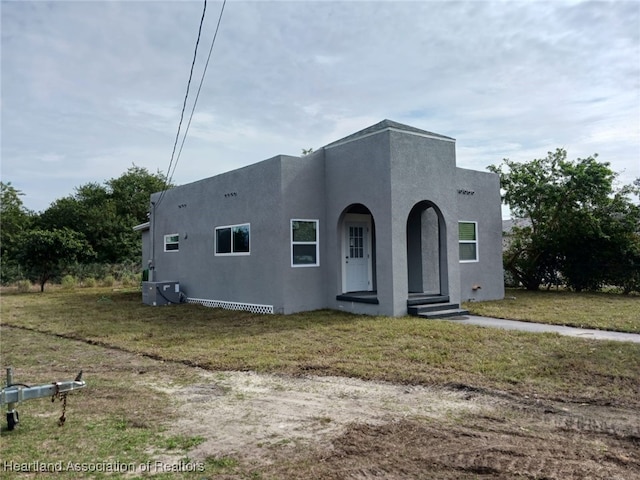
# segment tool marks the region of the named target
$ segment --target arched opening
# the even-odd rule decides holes
[[[376,249],[375,226],[372,214],[368,208],[361,204],[352,204],[343,211],[340,217],[337,231],[339,232],[340,258],[342,277],[342,293],[365,292],[376,292]]]
[[[428,201],[423,201],[416,204],[409,214],[407,221],[407,254],[408,286],[409,294],[415,294],[444,295],[448,294],[447,254],[446,247],[446,227],[442,213],[436,205]]]

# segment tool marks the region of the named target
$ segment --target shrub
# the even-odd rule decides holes
[[[115,282],[115,278],[111,275],[106,275],[102,280],[102,282],[101,282],[104,287],[111,287],[113,286]]]
[[[110,274],[112,274],[117,281],[121,281],[126,282],[128,277],[135,276],[140,270],[140,266],[135,263],[120,263],[110,265]]]
[[[93,288],[97,286],[97,282],[95,278],[91,277],[90,277],[83,280],[83,286],[87,288]]]
[[[135,286],[140,284],[141,275],[139,274],[135,274],[130,273],[123,275],[121,280],[124,287],[125,286]]]
[[[17,291],[21,293],[27,293],[31,290],[32,286],[32,283],[28,280],[18,280],[20,281],[16,282]]]
[[[61,280],[61,284],[62,288],[67,289],[72,289],[76,287],[78,283],[76,278],[72,275],[65,275]]]
[[[4,254],[0,262],[0,284],[5,285],[9,285],[16,284],[20,281],[25,279],[26,276],[19,264],[15,260],[11,259],[8,255]]]
[[[97,278],[101,278],[108,274],[109,265],[97,263],[77,263],[68,268],[68,273],[75,276],[75,277],[83,280],[90,277]]]

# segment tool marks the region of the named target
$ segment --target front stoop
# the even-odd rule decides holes
[[[459,304],[453,303],[449,303],[449,297],[443,296],[437,296],[414,296],[407,301],[409,315],[423,318],[434,319],[456,317],[466,315],[469,313],[466,309],[461,309]]]

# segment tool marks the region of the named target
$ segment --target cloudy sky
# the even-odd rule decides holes
[[[228,1],[189,133],[172,181],[183,184],[282,154],[300,155],[302,148],[317,148],[386,118],[456,138],[458,166],[480,169],[506,158],[523,161],[546,156],[546,152],[564,146],[572,159],[598,153],[600,160],[610,162],[624,184],[640,176],[640,1],[585,2],[573,1],[426,1]],[[77,186],[121,176],[131,164],[166,172],[171,157],[203,5],[203,1],[2,1],[2,124],[2,179],[22,191],[26,208],[44,211],[53,200],[72,194]],[[208,1],[188,114],[211,44],[222,2]]]

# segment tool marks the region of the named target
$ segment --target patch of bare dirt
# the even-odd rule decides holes
[[[212,373],[202,372],[205,382],[179,388],[156,387],[178,399],[181,404],[179,410],[184,419],[180,428],[193,435],[200,435],[208,440],[191,454],[241,457],[268,462],[276,446],[328,446],[335,437],[343,433],[348,425],[355,423],[382,425],[395,419],[422,417],[443,419],[461,412],[480,412],[480,403],[466,401],[464,392],[436,390],[425,387],[388,384],[341,377],[296,377],[281,375],[258,374],[251,372],[228,372]]]
[[[640,460],[637,441],[622,437],[580,432],[553,431],[546,428],[528,428],[480,418],[470,419],[463,425],[428,423],[406,420],[379,426],[360,424],[350,426],[345,433],[333,441],[334,451],[322,458],[312,469],[313,477],[329,479],[364,479],[375,478],[398,479],[427,477],[445,479],[485,478],[576,479],[631,479],[640,477]]]
[[[71,424],[85,421],[96,411],[122,412],[132,426],[142,428],[160,421],[167,426],[167,435],[201,436],[205,441],[189,451],[153,449],[148,453],[171,465],[188,456],[194,462],[213,457],[231,457],[239,462],[237,467],[208,471],[202,476],[183,478],[338,479],[485,479],[640,480],[640,412],[637,408],[576,403],[570,399],[555,401],[476,389],[463,385],[444,387],[409,386],[338,377],[271,375],[248,372],[212,372],[104,347],[3,327],[4,357],[23,367],[16,370],[17,379],[39,384],[76,373],[76,368],[84,368],[89,387],[71,396],[67,414]],[[158,392],[168,392],[171,405],[158,409]],[[59,409],[47,409],[47,416],[58,417]]]
[[[238,459],[268,478],[391,479],[427,478],[457,479],[474,478],[579,479],[640,479],[640,413],[630,409],[557,402],[548,402],[462,388],[452,389],[399,385],[337,377],[297,377],[239,372],[201,372],[201,381],[186,387],[153,386],[175,397],[180,419],[171,434],[199,435],[207,440],[188,454],[194,459],[227,456]]]

